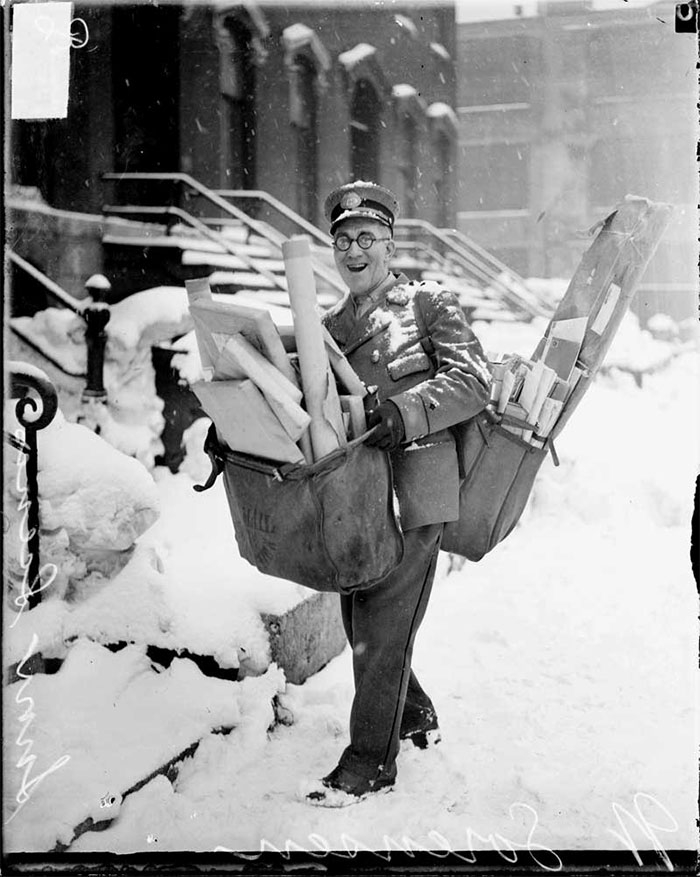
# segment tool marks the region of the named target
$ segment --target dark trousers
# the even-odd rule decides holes
[[[416,633],[425,613],[433,582],[444,524],[440,523],[417,528],[404,533],[405,547],[402,562],[389,576],[373,587],[341,597],[341,611],[346,634],[352,648],[355,692],[350,719],[350,744],[341,755],[340,766],[369,780],[395,777],[401,731],[419,728],[427,715],[434,714],[433,706],[411,670],[412,651]]]

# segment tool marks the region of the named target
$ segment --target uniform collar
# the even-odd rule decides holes
[[[349,293],[349,303],[353,310],[356,319],[361,317],[370,310],[398,283],[407,282],[407,278],[403,274],[397,275],[390,272],[386,278],[380,283],[378,287],[368,294],[356,297]]]

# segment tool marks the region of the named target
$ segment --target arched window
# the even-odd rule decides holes
[[[454,110],[448,105],[442,102],[437,102],[430,105],[427,109],[432,148],[435,157],[434,174],[435,200],[435,222],[438,227],[445,227],[452,224],[450,219],[453,215],[454,195],[454,155],[458,134],[458,121]]]
[[[255,152],[256,121],[255,78],[254,52],[252,35],[249,29],[239,21],[227,18],[218,33],[220,54],[220,87],[222,111],[221,148],[221,173],[222,183],[226,188],[245,189],[254,188],[256,183]]]
[[[317,75],[314,63],[305,55],[295,55],[290,71],[291,76],[290,101],[290,118],[296,133],[296,158],[297,212],[313,223],[316,219],[318,196],[318,112]]]
[[[417,212],[419,181],[423,170],[419,145],[423,135],[425,123],[426,104],[413,86],[407,83],[394,84],[392,91],[396,124],[395,129],[398,142],[396,151],[402,187],[401,195],[403,215],[407,218],[415,218]]]
[[[353,179],[359,179],[380,182],[380,101],[374,86],[367,79],[360,79],[355,85],[351,99],[350,136],[350,162]]]

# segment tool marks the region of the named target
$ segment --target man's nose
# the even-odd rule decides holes
[[[357,239],[353,239],[350,243],[350,247],[348,249],[348,254],[353,253],[353,248],[355,248],[355,252],[360,253],[360,255],[363,251],[359,244]]]

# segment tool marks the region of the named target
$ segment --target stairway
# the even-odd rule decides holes
[[[118,299],[145,288],[162,285],[183,285],[186,279],[207,277],[215,293],[240,294],[269,306],[289,306],[280,244],[291,234],[304,233],[310,240],[320,306],[331,307],[345,292],[335,267],[329,237],[265,191],[212,190],[185,174],[105,174],[112,182],[142,183],[145,193],[149,183],[172,182],[183,204],[197,203],[201,212],[196,216],[178,207],[110,206],[103,208],[108,217],[103,238],[106,270]],[[398,220],[396,228],[397,251],[390,267],[414,280],[433,280],[456,292],[465,311],[472,320],[503,321],[526,320],[543,313],[542,303],[527,289],[524,281],[471,241],[453,230],[438,229],[421,220]]]

